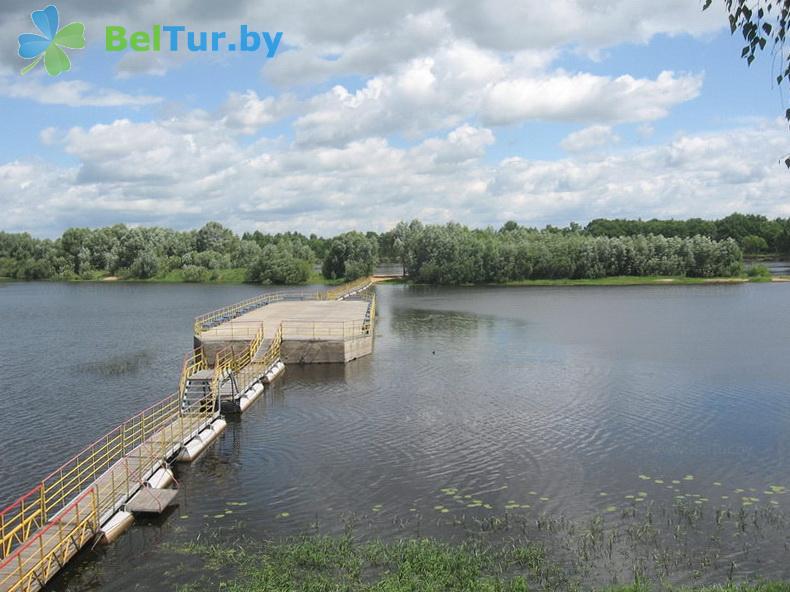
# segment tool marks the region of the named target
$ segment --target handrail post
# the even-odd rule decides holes
[[[95,529],[98,529],[100,517],[99,518],[98,499],[98,489],[95,485],[92,489],[93,493],[92,494],[93,505],[95,525]]]
[[[47,522],[47,510],[46,501],[45,484],[43,480],[40,485],[40,502],[42,510],[42,525]]]

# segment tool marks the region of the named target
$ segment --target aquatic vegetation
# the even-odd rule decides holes
[[[203,565],[217,574],[214,581],[201,580],[184,584],[181,589],[193,591],[221,589],[230,592],[280,592],[286,590],[328,591],[332,590],[398,592],[429,590],[510,591],[544,590],[550,592],[571,591],[647,592],[653,590],[686,592],[790,592],[790,583],[770,582],[742,583],[732,582],[732,567],[719,581],[691,587],[675,584],[671,575],[673,567],[683,562],[682,554],[668,548],[653,548],[654,567],[650,567],[641,555],[633,555],[628,569],[620,575],[595,570],[595,563],[616,558],[618,548],[625,543],[637,550],[655,540],[657,530],[643,521],[633,523],[628,529],[615,533],[608,531],[602,518],[595,518],[584,525],[573,525],[559,518],[542,517],[541,524],[545,532],[574,533],[560,544],[533,541],[522,535],[508,536],[499,543],[473,535],[458,543],[423,537],[400,538],[396,540],[361,540],[352,534],[340,536],[307,535],[266,542],[243,540],[221,545],[214,540],[169,546],[169,550],[177,554],[199,557]],[[505,518],[493,517],[480,525],[480,534],[508,533],[523,526]],[[575,558],[571,560],[561,550],[574,550]],[[596,584],[603,572],[609,583]]]
[[[136,372],[150,365],[154,359],[153,354],[147,350],[141,350],[135,352],[113,355],[103,360],[83,364],[78,367],[81,371],[106,377],[119,376]]]

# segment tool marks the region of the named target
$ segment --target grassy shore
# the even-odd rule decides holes
[[[586,585],[582,578],[568,576],[562,565],[553,561],[542,546],[536,543],[520,543],[495,546],[474,542],[448,543],[426,538],[403,539],[392,542],[358,542],[348,536],[312,536],[289,539],[279,543],[228,545],[191,544],[174,550],[180,553],[200,556],[207,569],[231,574],[222,578],[218,588],[230,592],[282,592],[287,590],[370,592],[467,591],[494,592],[525,592],[529,590],[638,592],[659,591],[675,592],[790,592],[790,583],[777,582],[729,583],[700,587],[674,586],[666,582],[641,580],[620,586],[596,587]],[[179,592],[217,589],[216,583],[184,584]]]
[[[246,269],[242,268],[232,268],[212,271],[207,280],[195,283],[230,284],[240,284],[245,283],[246,273]],[[151,283],[190,283],[185,277],[182,270],[173,270],[165,274],[161,274],[145,280],[122,280],[125,281],[143,281]],[[105,277],[103,281],[107,281]]]
[[[609,277],[590,279],[567,279],[545,280],[525,280],[510,282],[503,284],[509,286],[620,286],[643,285],[685,285],[708,284],[732,284],[745,283],[753,280],[762,281],[770,281],[770,278],[729,277],[713,278],[702,278],[679,276],[614,276]]]
[[[652,285],[688,285],[790,282],[790,276],[766,276],[750,277],[744,276],[712,278],[698,278],[679,276],[614,276],[605,278],[587,279],[553,279],[523,280],[492,284],[486,284],[493,286],[524,287],[565,286],[629,286]],[[214,270],[204,279],[197,282],[185,278],[182,270],[175,270],[146,279],[125,278],[114,276],[97,276],[90,278],[67,280],[74,282],[117,282],[150,283],[192,283],[215,284],[233,284],[238,285],[246,283],[246,270],[242,268]],[[327,279],[321,273],[313,272],[305,285],[323,285],[332,286],[344,283],[344,279]],[[376,283],[405,284],[419,284],[406,278],[379,278]],[[0,282],[19,281],[12,278],[0,277]]]
[[[230,284],[239,285],[249,283],[246,279],[246,268],[231,268],[209,271],[206,276],[198,281],[186,278],[182,270],[174,270],[145,279],[120,277],[111,275],[97,275],[90,277],[77,278],[65,280],[39,280],[42,281],[64,281],[77,283],[88,282],[152,283],[170,284],[183,283],[220,284]],[[345,282],[344,278],[336,279],[327,279],[321,273],[313,272],[304,285],[325,285],[330,286],[339,285]],[[0,276],[0,282],[25,281]]]
[[[249,283],[246,279],[246,268],[232,268],[212,271],[205,280],[197,282],[191,281],[185,278],[182,270],[173,270],[165,274],[161,274],[145,280],[120,278],[111,276],[88,280],[86,281],[111,281],[134,282],[157,283],[197,283],[220,284],[242,284]],[[308,279],[305,285],[337,285],[344,283],[345,279],[327,279],[321,273],[313,272]]]
[[[652,285],[695,285],[718,284],[734,284],[790,281],[790,278],[776,277],[755,277],[751,278],[746,276],[711,278],[697,278],[681,276],[614,276],[594,279],[548,279],[524,280],[487,284],[491,286],[526,287],[561,286],[629,286]],[[408,284],[417,283],[404,278],[385,278],[377,281],[381,283]]]

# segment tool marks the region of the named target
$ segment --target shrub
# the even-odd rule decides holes
[[[247,277],[248,281],[275,284],[302,284],[308,281],[312,267],[310,261],[298,257],[292,245],[286,241],[276,245],[272,244],[266,245],[257,260],[248,270]]]
[[[187,265],[182,268],[182,273],[183,281],[191,283],[198,283],[207,281],[210,276],[209,272],[207,269],[194,265]]]
[[[764,265],[760,264],[750,266],[747,270],[747,275],[751,278],[764,278],[771,277],[771,272],[769,268]]]

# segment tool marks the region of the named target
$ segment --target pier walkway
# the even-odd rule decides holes
[[[170,466],[177,461],[188,462],[198,457],[226,426],[221,414],[243,412],[284,369],[285,349],[291,345],[293,362],[305,363],[331,361],[344,362],[372,351],[375,298],[372,278],[364,278],[317,294],[269,293],[196,318],[194,348],[185,358],[176,392],[116,427],[44,478],[37,486],[0,511],[0,592],[34,591],[42,588],[67,562],[89,543],[111,542],[131,524],[134,512],[160,512],[176,497]]]

